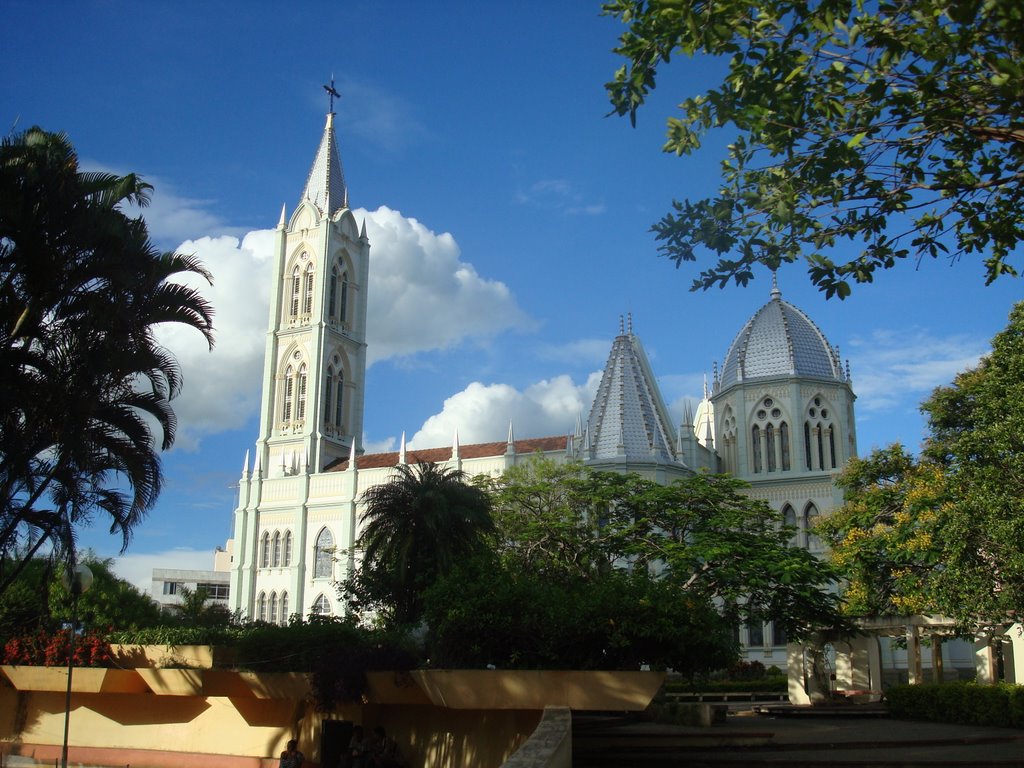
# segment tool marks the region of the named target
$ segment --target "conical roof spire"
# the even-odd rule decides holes
[[[322,215],[330,217],[337,211],[348,206],[348,192],[345,182],[333,126],[334,112],[328,113],[323,136],[307,180],[300,202],[307,200],[317,207]]]
[[[627,326],[620,316],[620,334],[614,340],[587,422],[587,442],[594,447],[590,458],[599,459],[625,457],[629,460],[674,462],[673,447],[675,434],[665,405],[639,338],[633,332],[631,315]]]

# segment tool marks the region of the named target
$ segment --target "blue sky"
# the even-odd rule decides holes
[[[621,63],[611,52],[620,30],[616,21],[598,16],[598,2],[314,2],[299,4],[88,1],[47,3],[5,0],[5,69],[0,82],[0,119],[5,131],[37,125],[68,134],[88,167],[142,174],[157,190],[145,215],[159,245],[198,253],[216,277],[217,349],[206,354],[197,334],[166,334],[185,371],[178,445],[164,457],[166,490],[118,567],[138,584],[153,566],[206,567],[229,535],[242,459],[255,440],[269,283],[268,232],[297,202],[322,132],[327,102],[322,86],[333,74],[343,97],[336,106],[338,136],[352,206],[367,222],[371,243],[370,330],[364,441],[368,450],[394,449],[404,431],[418,447],[447,444],[457,427],[462,443],[504,439],[511,418],[520,437],[567,433],[588,401],[622,315],[629,312],[676,419],[748,317],[769,298],[767,273],[747,287],[689,293],[697,267],[676,268],[658,255],[648,227],[667,211],[672,197],[701,197],[714,191],[722,148],[733,135],[712,135],[696,158],[663,155],[664,121],[678,101],[711,85],[721,62],[675,60],[634,127],[609,112],[603,85]],[[922,435],[919,401],[979,358],[1023,291],[1019,279],[985,287],[978,262],[929,262],[888,271],[844,301],[825,301],[795,264],[778,274],[783,296],[809,314],[850,362],[856,392],[860,452],[898,440],[916,448]],[[98,520],[80,543],[112,556],[119,546]]]

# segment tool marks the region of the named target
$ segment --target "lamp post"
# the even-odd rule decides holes
[[[79,564],[71,572],[64,575],[64,585],[70,591],[72,608],[68,647],[68,668],[63,741],[62,751],[61,768],[67,768],[68,762],[68,744],[71,703],[72,681],[76,635],[78,627],[78,600],[81,594],[89,589],[93,581],[93,575],[90,569],[84,564]]]

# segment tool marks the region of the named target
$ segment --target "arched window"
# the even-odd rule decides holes
[[[307,265],[304,276],[304,287],[303,314],[308,315],[312,313],[314,280],[314,268],[312,263]]]
[[[338,287],[339,279],[337,267],[332,267],[329,289],[328,316],[332,319],[338,319],[337,307],[338,293]]]
[[[765,428],[766,468],[768,472],[774,472],[777,468],[776,461],[775,430],[772,424],[768,424]]]
[[[831,461],[831,468],[835,469],[837,465],[835,439],[835,432],[834,427],[830,425],[827,430],[829,447],[829,453]]]
[[[284,535],[283,546],[283,560],[282,565],[285,567],[289,567],[291,563],[292,539],[292,535],[290,531],[286,531]]]
[[[304,362],[299,369],[297,380],[296,412],[296,421],[302,421],[305,417],[307,385],[307,369]]]
[[[331,578],[333,571],[334,541],[331,532],[325,527],[317,537],[315,546],[314,557],[314,578]]]
[[[311,608],[311,613],[314,615],[326,616],[331,614],[331,609],[329,600],[321,593],[314,602]]]
[[[328,424],[331,424],[331,418],[333,414],[332,405],[333,407],[333,396],[334,374],[332,367],[328,367],[325,375],[324,384],[323,415],[323,421]]]
[[[269,567],[270,563],[270,536],[269,532],[264,532],[261,542],[261,550],[260,561],[261,567]]]
[[[301,280],[299,267],[297,265],[292,272],[291,288],[290,315],[293,319],[299,315],[299,309],[301,289]]]
[[[339,369],[337,377],[336,396],[334,418],[334,424],[340,430],[344,430],[344,423],[343,419],[344,411],[344,375],[343,370]]]
[[[267,620],[267,601],[265,593],[261,592],[260,593],[257,600],[257,617],[259,621],[266,622]]]
[[[790,540],[790,545],[796,545],[799,540],[799,532],[797,528],[798,523],[795,511],[791,505],[787,504],[783,507],[782,513],[784,525],[792,529],[792,536]]]
[[[339,321],[343,323],[346,321],[347,315],[348,294],[349,290],[349,283],[347,273],[344,273],[341,278],[340,301],[340,307],[338,317]]]
[[[807,471],[813,469],[812,462],[812,451],[811,430],[811,426],[810,422],[804,422],[804,437],[805,447],[806,467]]]
[[[276,592],[271,592],[269,603],[269,623],[276,624],[278,620],[278,604]]]
[[[805,510],[805,514],[807,534],[807,548],[813,551],[819,551],[825,548],[823,544],[818,536],[814,533],[819,517],[819,512],[817,508],[813,503],[809,503]]]
[[[751,431],[751,441],[753,452],[753,473],[759,473],[762,471],[762,456],[761,433],[760,426],[754,425]]]
[[[280,532],[276,531],[275,530],[272,541],[272,550],[271,565],[274,567],[278,567],[281,562],[281,541]]]
[[[294,369],[289,365],[285,372],[282,417],[282,421],[287,423],[292,420],[294,389]]]
[[[283,591],[280,596],[280,623],[283,625],[287,625],[289,620],[288,607],[288,595],[286,591]]]

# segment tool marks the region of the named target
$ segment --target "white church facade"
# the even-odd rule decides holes
[[[244,617],[283,624],[291,614],[342,614],[336,586],[352,568],[362,493],[390,479],[395,464],[431,461],[459,468],[469,475],[495,475],[540,453],[560,461],[577,460],[603,470],[634,471],[663,483],[703,470],[728,472],[750,483],[749,495],[766,501],[800,531],[794,545],[821,549],[810,531],[815,515],[826,513],[841,501],[833,477],[857,451],[852,382],[835,349],[806,314],[785,300],[774,284],[768,302],[755,312],[738,333],[698,408],[673,421],[631,320],[620,322],[589,416],[569,434],[518,440],[511,424],[505,440],[461,446],[456,435],[451,446],[412,450],[403,443],[397,452],[364,455],[361,444],[365,391],[367,296],[372,287],[365,225],[353,217],[330,113],[301,200],[288,218],[283,209],[276,233],[259,432],[254,457],[246,456],[234,518],[230,607]],[[768,626],[743,628],[740,640],[753,651],[761,647],[766,663],[784,663],[784,638]]]

